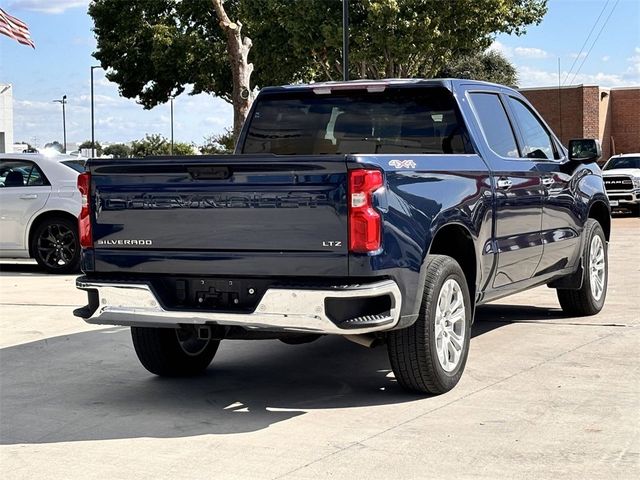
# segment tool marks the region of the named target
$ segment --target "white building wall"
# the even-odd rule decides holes
[[[12,86],[8,84],[0,84],[0,153],[13,153],[13,144],[14,140],[13,135],[13,107]]]

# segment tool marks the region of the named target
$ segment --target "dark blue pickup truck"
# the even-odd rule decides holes
[[[261,89],[241,134],[234,155],[90,160],[78,183],[85,202],[79,219],[83,273],[76,285],[88,293],[88,305],[74,312],[89,323],[131,326],[134,347],[142,364],[155,375],[192,375],[208,368],[221,340],[278,338],[287,343],[303,343],[329,333],[368,345],[386,344],[397,381],[407,389],[438,394],[452,389],[461,377],[468,354],[474,309],[478,305],[543,284],[556,289],[561,306],[568,315],[592,315],[602,310],[607,290],[607,245],[611,228],[610,209],[597,160],[600,154],[597,140],[573,140],[567,150],[521,94],[504,86],[461,80],[381,80],[287,86]]]

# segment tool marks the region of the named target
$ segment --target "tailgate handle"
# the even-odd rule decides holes
[[[231,175],[230,169],[225,166],[215,167],[188,167],[187,170],[193,180],[223,180],[228,179]]]

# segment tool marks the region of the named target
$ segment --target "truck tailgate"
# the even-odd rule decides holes
[[[136,159],[99,159],[90,161],[94,247],[97,254],[100,249],[121,250],[140,256],[147,252],[276,252],[283,253],[326,252],[347,256],[347,207],[346,203],[347,171],[345,156],[324,156],[320,157],[221,155],[201,157],[160,157]]]

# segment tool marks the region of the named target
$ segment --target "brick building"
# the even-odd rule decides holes
[[[601,140],[604,161],[614,154],[640,152],[640,87],[618,88],[609,89],[587,85],[563,87],[527,88],[519,90],[532,104],[544,118],[565,145],[573,138],[597,138]]]

